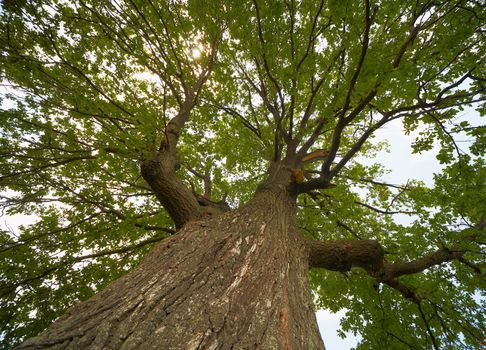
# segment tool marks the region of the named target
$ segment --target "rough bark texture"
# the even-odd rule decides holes
[[[260,349],[310,350],[324,348],[317,326],[307,279],[308,263],[306,243],[294,227],[294,212],[292,200],[282,191],[267,190],[263,186],[253,201],[243,208],[214,217],[188,223],[175,235],[157,245],[134,271],[116,281],[92,298],[73,307],[44,333],[25,342],[18,349]]]

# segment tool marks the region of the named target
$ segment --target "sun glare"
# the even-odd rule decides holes
[[[194,59],[198,59],[201,55],[201,50],[197,48],[193,48],[192,51],[192,56]]]

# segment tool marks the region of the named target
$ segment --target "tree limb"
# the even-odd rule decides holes
[[[354,266],[363,268],[380,282],[386,283],[404,275],[419,273],[431,267],[439,265],[452,260],[458,260],[463,257],[467,250],[457,245],[450,248],[444,247],[414,260],[410,261],[399,261],[391,263],[384,261],[384,250],[378,242],[374,240],[349,240],[319,241],[308,239],[307,244],[309,251],[309,263],[310,267],[317,267],[340,271],[347,271]],[[477,234],[463,233],[467,230],[461,232],[463,234],[462,241],[471,242],[477,238]],[[482,230],[486,225],[486,220],[472,228],[476,231]]]
[[[307,239],[307,244],[309,251],[309,264],[311,268],[316,267],[324,268],[330,270],[343,272],[348,271],[353,267],[360,267],[368,271],[379,272],[383,267],[384,250],[376,240],[348,240],[319,241]]]

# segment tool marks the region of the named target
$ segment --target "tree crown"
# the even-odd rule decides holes
[[[162,208],[152,187],[141,174],[141,165],[165,152],[173,156],[178,177],[200,203],[222,204],[235,208],[247,202],[267,175],[270,163],[302,170],[302,178],[291,177],[289,185],[297,203],[297,221],[303,233],[318,240],[349,238],[379,240],[388,262],[414,261],[438,251],[461,252],[457,256],[417,268],[417,273],[400,276],[400,286],[380,286],[359,268],[344,274],[320,270],[310,272],[317,305],[333,311],[348,308],[342,330],[361,333],[360,349],[480,346],[484,321],[477,297],[483,275],[480,243],[484,241],[485,204],[484,127],[471,123],[473,110],[484,115],[485,69],[484,11],[476,1],[313,1],[309,0],[195,1],[46,1],[3,1],[0,28],[2,98],[0,125],[0,173],[1,207],[8,215],[29,214],[38,217],[36,224],[20,226],[19,233],[1,230],[2,341],[5,347],[38,332],[75,300],[84,299],[137,264],[151,244],[176,232],[178,222]],[[404,132],[416,134],[412,152],[419,153],[435,148],[442,167],[430,187],[419,181],[391,185],[380,179],[387,173],[382,165],[366,161],[387,145],[373,141],[374,131],[400,119]],[[458,144],[457,138],[468,137],[468,145]]]

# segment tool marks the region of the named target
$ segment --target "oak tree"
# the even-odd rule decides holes
[[[341,329],[362,335],[357,349],[474,349],[484,345],[483,289],[486,210],[485,130],[474,113],[484,114],[485,84],[485,12],[478,0],[396,0],[216,0],[3,0],[0,12],[0,76],[2,87],[0,126],[0,170],[1,202],[3,213],[36,215],[38,221],[15,230],[2,229],[0,252],[1,340],[3,348],[36,349],[324,349],[314,315],[315,307],[346,311]],[[402,125],[404,133],[414,134],[413,153],[435,149],[442,168],[430,186],[416,180],[401,184],[385,182],[386,168],[370,160],[387,145],[373,140],[376,131],[391,123]]]

